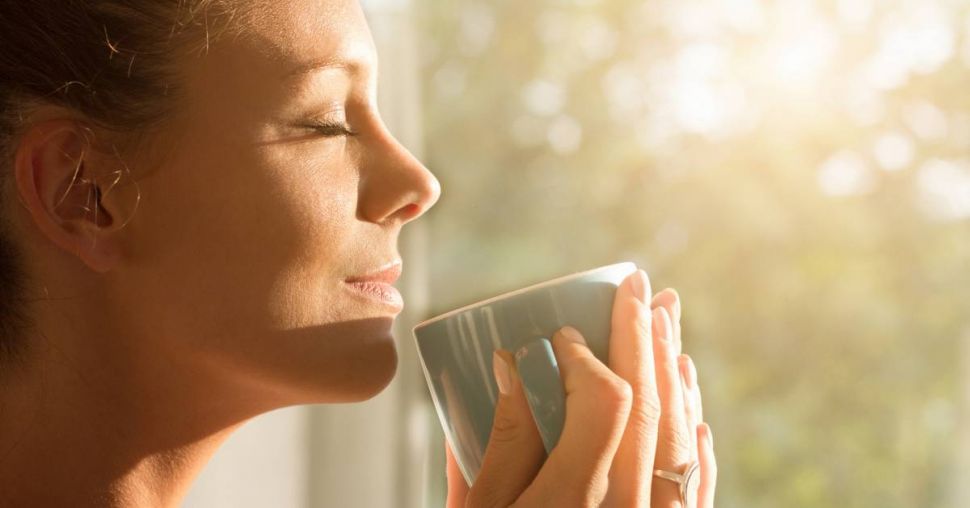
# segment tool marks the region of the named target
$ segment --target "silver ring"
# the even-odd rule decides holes
[[[684,474],[658,469],[654,469],[654,476],[677,483],[679,487],[680,498],[684,508],[696,508],[700,481],[699,468],[699,463],[695,461],[687,465]]]

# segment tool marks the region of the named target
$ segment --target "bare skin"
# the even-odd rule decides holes
[[[178,64],[185,95],[176,114],[150,136],[142,149],[117,157],[76,113],[49,106],[35,110],[17,147],[5,213],[11,217],[28,266],[31,309],[38,325],[25,340],[27,350],[0,370],[0,506],[176,506],[203,465],[236,427],[258,414],[293,404],[361,401],[379,393],[394,375],[398,358],[390,328],[400,309],[373,301],[349,289],[345,278],[369,273],[399,259],[397,240],[403,226],[432,207],[440,192],[438,180],[387,131],[375,107],[376,57],[368,28],[357,2],[297,0],[262,4],[240,37],[216,41],[205,56],[181,56]],[[355,134],[311,127],[316,123],[347,125]],[[322,61],[334,64],[304,73],[294,71]]]
[[[700,393],[692,360],[681,352],[681,300],[675,290],[667,289],[648,299],[650,284],[643,270],[628,277],[618,288],[614,302],[609,360],[604,364],[592,354],[581,335],[568,327],[554,334],[552,343],[566,391],[566,421],[559,443],[547,457],[532,419],[521,383],[514,373],[510,376],[509,389],[499,397],[493,429],[478,478],[473,486],[466,485],[451,451],[447,447],[448,508],[572,506],[683,508],[678,484],[652,475],[655,468],[682,474],[692,461],[700,462],[700,483],[697,501],[699,508],[713,508],[717,473],[710,428],[703,421]]]
[[[207,54],[177,59],[183,95],[175,113],[139,144],[118,152],[77,113],[46,105],[33,112],[18,143],[5,205],[30,278],[28,298],[37,327],[23,340],[27,347],[0,369],[0,506],[177,506],[202,467],[233,430],[254,416],[289,405],[363,401],[382,391],[394,374],[398,360],[390,327],[401,308],[356,293],[346,279],[373,272],[399,260],[397,241],[403,226],[428,210],[440,196],[439,182],[385,128],[376,109],[376,54],[361,8],[352,0],[255,1],[240,36],[213,41]],[[464,490],[452,480],[451,503],[485,506],[489,484],[506,500],[528,506],[555,499],[563,506],[599,504],[678,507],[673,486],[650,479],[650,466],[678,468],[698,452],[707,457],[705,508],[713,499],[713,454],[708,433],[692,437],[699,407],[679,387],[676,357],[668,343],[679,343],[677,298],[661,292],[650,306],[628,278],[618,293],[612,340],[624,354],[605,365],[592,357],[581,339],[558,334],[554,341],[571,404],[591,411],[571,411],[557,457],[539,471],[533,455],[514,456],[511,449],[491,448],[480,482]],[[515,389],[500,402],[501,412],[525,425]],[[539,436],[523,432],[525,449],[534,449]]]

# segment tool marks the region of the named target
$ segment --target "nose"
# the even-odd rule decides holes
[[[385,129],[373,135],[374,146],[368,148],[363,155],[361,163],[361,178],[359,190],[358,214],[362,220],[379,224],[398,223],[402,225],[415,219],[423,214],[437,202],[441,192],[440,183],[430,171]]]

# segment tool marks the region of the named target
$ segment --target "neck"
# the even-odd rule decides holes
[[[28,353],[0,369],[0,506],[130,506],[165,507],[177,505],[202,467],[233,430],[262,411],[245,401],[198,389],[202,386],[213,386],[187,375],[180,376],[178,362],[160,361],[157,352],[152,357],[124,345],[138,343],[109,333],[99,334],[89,328],[80,334],[75,330],[70,341],[62,340],[64,329],[32,336]],[[83,322],[61,318],[59,322]]]

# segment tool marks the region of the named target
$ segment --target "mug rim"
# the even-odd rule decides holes
[[[412,334],[416,336],[415,332],[419,329],[448,318],[460,313],[503,299],[515,296],[520,294],[565,282],[588,275],[592,273],[614,269],[624,265],[632,265],[636,270],[636,264],[631,261],[623,261],[568,274],[553,278],[487,298],[444,313],[430,318],[415,325],[412,329]]]

